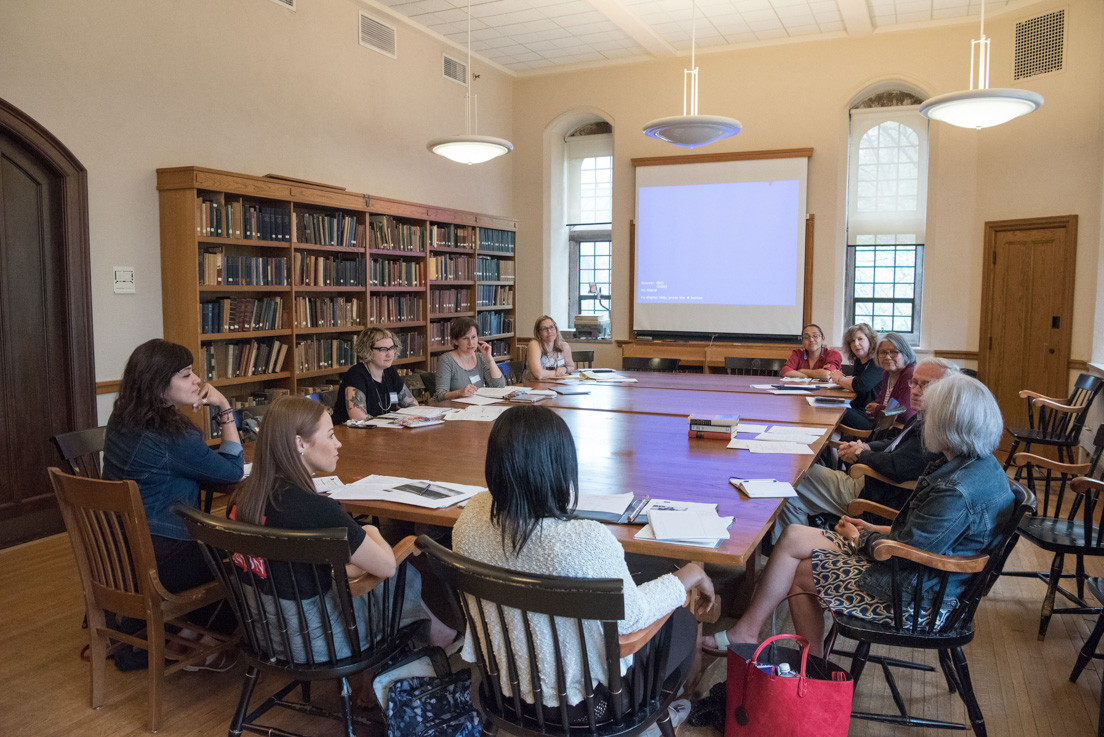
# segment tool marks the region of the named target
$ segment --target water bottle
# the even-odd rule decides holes
[[[782,662],[777,667],[777,677],[794,677],[797,675],[791,668],[790,663]]]

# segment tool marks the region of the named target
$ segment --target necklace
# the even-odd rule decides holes
[[[366,365],[372,385],[373,392],[378,401],[383,413],[387,413],[390,409],[392,403],[388,399],[388,393],[383,385],[383,380],[384,376],[382,370],[380,379],[378,382],[372,374],[371,369]]]

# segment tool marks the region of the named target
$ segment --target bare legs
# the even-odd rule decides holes
[[[834,548],[833,544],[820,529],[797,525],[789,525],[784,530],[770,557],[754,593],[748,610],[726,633],[731,643],[757,643],[762,626],[786,595],[802,592],[815,593],[811,564],[812,550]],[[798,597],[789,601],[796,632],[809,640],[811,654],[821,655],[824,631],[822,610],[817,601],[809,597]]]

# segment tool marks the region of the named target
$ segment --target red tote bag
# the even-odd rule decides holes
[[[750,660],[746,660],[730,648],[727,655],[727,708],[725,737],[846,737],[849,726],[854,684],[846,672],[830,663],[826,679],[812,677],[807,672],[808,641],[798,635],[784,634],[768,638],[755,651]],[[773,642],[784,639],[796,640],[801,647],[800,668],[795,676],[784,677],[764,672],[757,667],[761,653]]]

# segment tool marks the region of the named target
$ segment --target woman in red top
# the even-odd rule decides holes
[[[823,332],[817,324],[808,324],[802,328],[802,348],[795,349],[780,372],[781,377],[828,379],[831,372],[841,370],[842,358],[839,352],[825,346]]]

